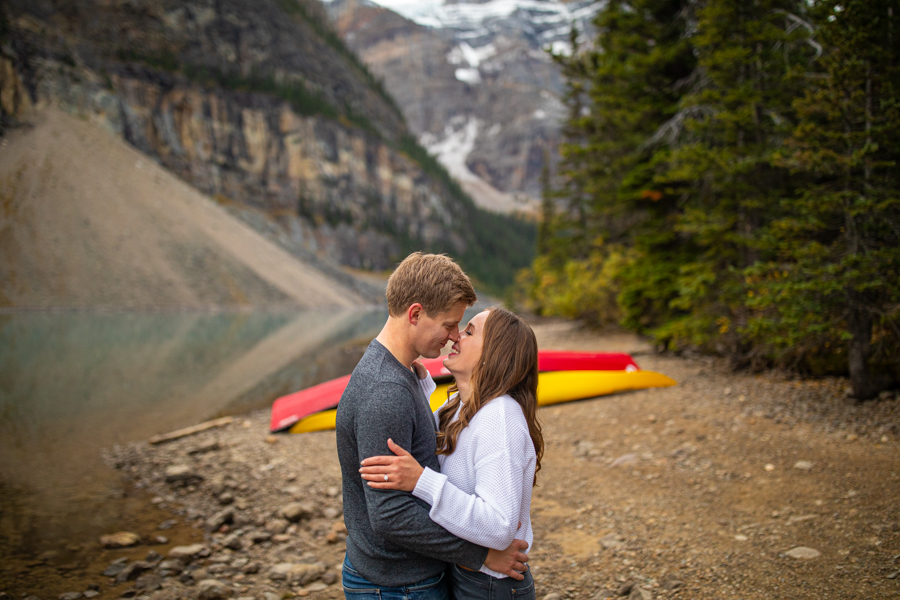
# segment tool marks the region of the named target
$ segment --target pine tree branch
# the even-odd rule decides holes
[[[806,29],[809,34],[805,41],[816,50],[816,55],[812,58],[810,62],[814,61],[822,55],[823,51],[823,46],[812,38],[815,31],[814,25],[794,14],[782,9],[777,9],[772,12],[779,14],[783,14],[786,18],[788,22],[786,29],[786,33],[791,34],[799,28]]]
[[[674,144],[682,130],[685,120],[692,118],[715,115],[718,111],[711,106],[707,105],[695,105],[683,109],[679,111],[670,119],[661,125],[652,136],[640,144],[638,148],[641,150],[656,144],[665,137],[668,144]]]

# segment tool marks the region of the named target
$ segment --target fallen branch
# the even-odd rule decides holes
[[[148,442],[153,445],[181,438],[210,429],[224,426],[230,424],[234,419],[229,416],[213,420],[189,427],[181,429],[165,434],[157,435],[150,438]]]

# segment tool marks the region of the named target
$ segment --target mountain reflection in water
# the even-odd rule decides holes
[[[240,413],[267,406],[280,395],[350,372],[370,339],[376,335],[387,314],[382,310],[332,310],[297,313],[194,314],[16,314],[0,316],[0,540],[0,558],[8,553],[37,552],[50,541],[92,539],[116,525],[115,499],[123,494],[120,476],[102,463],[101,448],[134,441],[224,415]]]

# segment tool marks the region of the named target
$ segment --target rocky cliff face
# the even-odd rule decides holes
[[[314,8],[291,0],[163,0],[82,0],[74,2],[11,0],[6,11],[6,38],[0,51],[0,108],[4,125],[25,120],[32,105],[53,104],[105,126],[299,255],[326,257],[351,266],[385,270],[414,245],[464,252],[468,241],[460,226],[468,210],[459,198],[401,150],[406,127],[399,112],[320,21]]]
[[[325,4],[342,38],[385,83],[424,146],[431,150],[480,204],[508,211],[534,205],[530,198],[541,196],[540,176],[546,152],[555,157],[564,108],[560,100],[563,85],[558,68],[545,49],[567,52],[569,30],[574,21],[581,32],[591,28],[590,19],[597,7],[590,1],[560,2],[556,0],[428,3],[406,7],[411,20],[365,0],[334,0]]]

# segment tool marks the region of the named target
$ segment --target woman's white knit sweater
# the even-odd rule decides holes
[[[459,435],[454,452],[450,455],[439,455],[441,474],[425,467],[412,494],[431,505],[430,518],[458,537],[489,548],[504,550],[515,539],[524,539],[531,547],[533,540],[530,509],[536,462],[536,455],[522,408],[511,396],[503,395],[488,402],[478,411]],[[428,398],[436,387],[432,379],[427,377],[419,382]],[[498,578],[506,577],[482,565],[481,571]]]

